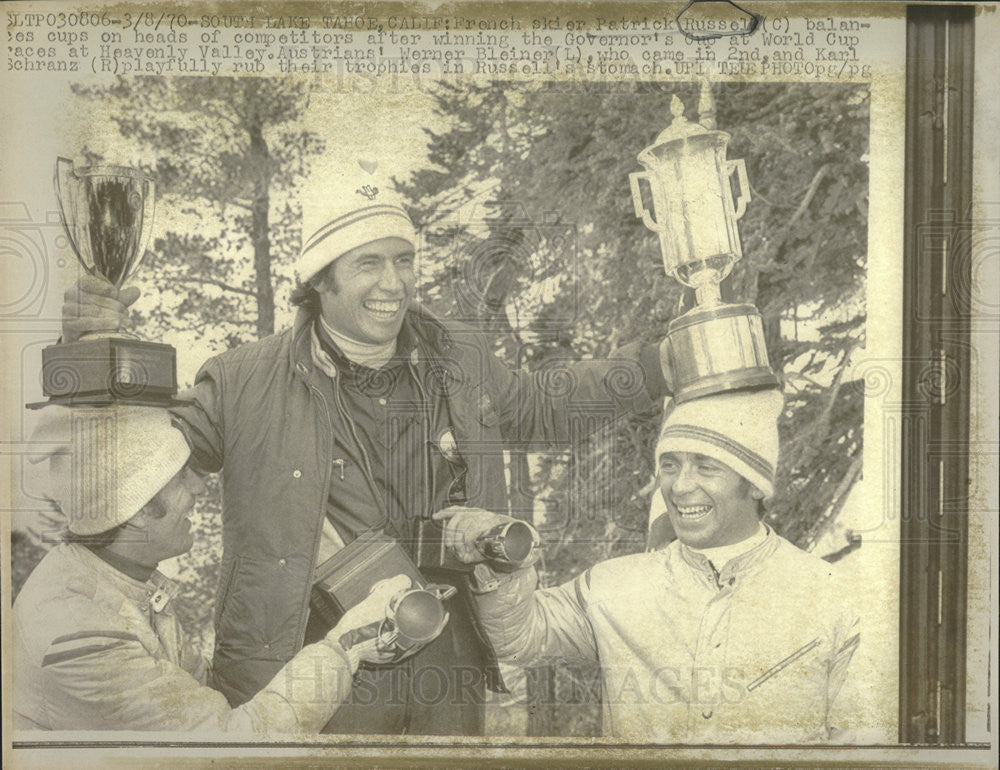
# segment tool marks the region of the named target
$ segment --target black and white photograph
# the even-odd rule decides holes
[[[1000,172],[997,15],[987,4],[713,2],[400,5],[384,3],[9,4],[0,161],[0,349],[3,355],[3,755],[10,767],[104,766],[108,763],[538,765],[721,762],[996,765],[997,487]]]

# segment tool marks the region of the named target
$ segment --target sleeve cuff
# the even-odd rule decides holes
[[[470,590],[473,594],[479,595],[494,592],[505,582],[510,580],[512,573],[495,571],[486,563],[480,562],[475,565],[469,584]]]
[[[340,644],[337,640],[330,638],[329,634],[316,642],[316,644],[323,644],[329,648],[342,658],[352,672],[356,671],[360,663],[360,661]]]
[[[672,395],[670,385],[665,378],[660,357],[660,343],[651,343],[641,347],[638,356],[639,363],[645,374],[645,385],[649,396],[654,400],[660,400],[667,396]]]

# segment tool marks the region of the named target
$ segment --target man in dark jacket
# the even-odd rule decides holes
[[[301,284],[294,300],[301,306],[293,328],[209,359],[197,375],[192,406],[176,410],[201,470],[222,472],[224,499],[221,578],[215,611],[214,683],[235,705],[249,700],[302,645],[326,632],[309,606],[314,567],[365,531],[380,530],[397,538],[412,552],[420,520],[451,504],[465,504],[503,513],[509,509],[503,455],[505,448],[542,448],[572,442],[619,413],[653,410],[666,389],[657,346],[623,351],[614,360],[579,362],[569,367],[571,388],[549,388],[544,378],[504,367],[477,331],[434,318],[414,303],[414,228],[405,209],[369,163],[324,178],[324,196],[308,198],[304,209],[303,245],[297,268]],[[399,665],[362,669],[351,697],[327,727],[327,731],[435,734],[482,734],[485,673],[495,661],[476,625],[465,579],[453,574],[449,581],[461,589],[450,602],[451,622],[434,642]],[[87,277],[67,293],[63,336],[72,341],[83,330],[114,329],[137,294]]]

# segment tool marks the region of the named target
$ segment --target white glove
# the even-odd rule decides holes
[[[433,514],[433,519],[444,522],[444,540],[446,547],[451,549],[457,559],[465,563],[483,562],[486,558],[476,543],[477,539],[499,525],[517,521],[511,517],[490,512],[483,509],[458,506],[452,506]]]
[[[382,580],[373,585],[367,598],[345,612],[335,627],[325,637],[340,644],[347,654],[353,669],[357,669],[362,661],[376,664],[392,662],[396,657],[396,650],[386,648],[379,643],[379,629],[386,617],[389,603],[393,596],[411,587],[411,580],[407,576],[401,574]]]

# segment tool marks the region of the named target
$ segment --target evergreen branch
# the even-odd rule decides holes
[[[821,391],[827,387],[821,383],[821,382],[800,372],[786,372],[784,375],[786,382],[793,385],[797,382],[804,382],[812,385]]]
[[[236,129],[241,129],[242,127],[239,121],[220,110],[208,104],[204,104],[201,109],[207,114],[215,117],[229,124]]]
[[[831,168],[830,164],[823,164],[817,171],[813,178],[805,195],[794,213],[787,223],[789,229],[805,212],[816,193],[821,182]]]
[[[205,277],[185,276],[174,279],[180,282],[195,283],[213,285],[228,291],[252,297],[256,299],[257,295],[255,291],[232,285],[216,279]]]
[[[831,503],[825,514],[813,527],[808,539],[807,547],[811,548],[826,532],[836,520],[847,501],[850,492],[861,473],[863,463],[863,459],[860,454],[855,456],[833,494]]]

